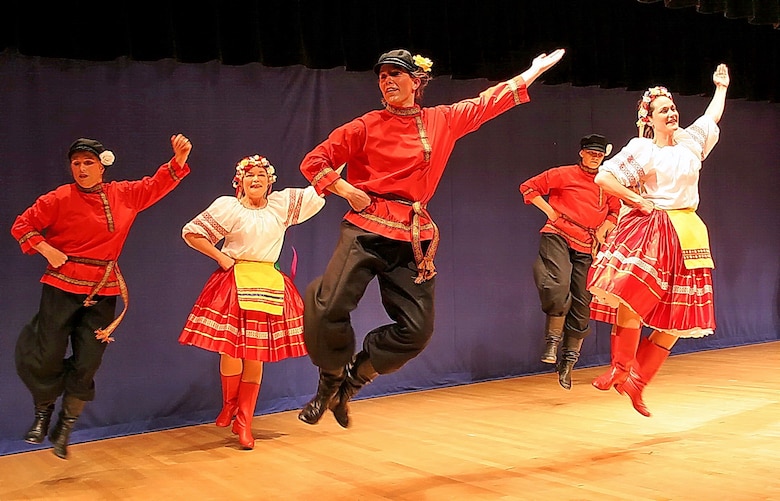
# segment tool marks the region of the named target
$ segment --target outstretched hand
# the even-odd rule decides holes
[[[530,67],[525,71],[519,75],[522,79],[526,86],[530,86],[536,78],[549,69],[561,60],[565,53],[565,49],[560,48],[549,54],[543,53],[534,58]]]
[[[192,144],[188,138],[181,134],[176,134],[171,137],[171,143],[174,153],[174,159],[179,166],[182,166],[186,164],[188,157],[192,148]]]
[[[718,87],[728,87],[730,83],[730,79],[727,66],[724,64],[719,64],[716,69],[713,75],[713,83]]]
[[[539,74],[543,73],[560,61],[565,53],[565,49],[559,48],[549,54],[543,53],[534,58],[532,64],[532,68],[536,68]]]
[[[717,124],[721,119],[725,106],[725,100],[728,87],[730,83],[730,79],[728,69],[725,64],[719,64],[713,74],[713,82],[715,85],[715,89],[713,97],[704,114],[709,117]]]

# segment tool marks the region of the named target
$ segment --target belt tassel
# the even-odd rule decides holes
[[[428,217],[433,227],[433,237],[425,254],[423,254],[420,236],[420,216],[427,215],[427,211],[421,202],[414,202],[412,206],[414,213],[412,219],[412,244],[414,255],[418,270],[418,274],[415,279],[415,283],[419,284],[431,279],[437,274],[433,260],[437,250],[440,238],[438,228],[428,214]]]

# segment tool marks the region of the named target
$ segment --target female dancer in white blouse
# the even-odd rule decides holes
[[[220,371],[223,394],[223,407],[216,420],[216,426],[227,427],[233,422],[232,429],[244,449],[254,448],[251,426],[262,377],[263,363],[307,355],[303,337],[303,302],[291,278],[279,271],[275,266],[282,249],[285,232],[289,226],[305,221],[321,210],[325,202],[312,187],[286,189],[271,193],[272,184],[276,179],[275,170],[265,157],[256,155],[242,159],[237,165],[233,183],[237,196],[220,196],[204,211],[183,227],[182,236],[190,246],[215,260],[220,266],[207,281],[190,314],[178,342],[220,353]],[[224,239],[221,250],[215,245]]]
[[[702,337],[713,333],[715,326],[711,270],[714,266],[710,252],[707,229],[695,211],[699,203],[698,182],[702,163],[719,139],[718,123],[723,113],[729,78],[727,66],[720,64],[713,75],[715,93],[703,116],[685,129],[679,128],[679,114],[671,95],[663,86],[647,89],[638,107],[639,137],[631,140],[619,153],[603,163],[594,181],[607,191],[620,197],[632,210],[625,212],[592,269],[588,289],[595,295],[591,318],[614,323],[612,339],[612,361],[610,369],[592,382],[601,391],[613,387],[629,396],[635,409],[644,416],[651,416],[642,398],[642,391],[662,366],[678,337]],[[642,324],[654,329],[649,338],[640,339]]]

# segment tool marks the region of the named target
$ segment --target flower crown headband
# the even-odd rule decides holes
[[[241,190],[241,184],[246,172],[255,167],[261,167],[265,168],[268,174],[269,182],[269,192],[270,190],[270,184],[274,183],[277,179],[274,166],[264,157],[259,155],[255,155],[243,158],[235,165],[236,173],[231,184],[236,190],[236,196],[239,197]]]
[[[637,114],[638,118],[636,125],[640,128],[650,122],[650,105],[654,99],[660,96],[664,96],[672,100],[672,95],[664,86],[657,86],[647,89],[644,93],[639,105]]]

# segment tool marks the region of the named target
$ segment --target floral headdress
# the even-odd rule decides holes
[[[239,197],[242,190],[242,182],[245,175],[248,171],[255,167],[262,167],[266,169],[269,179],[269,193],[270,191],[270,185],[276,181],[275,169],[265,157],[258,155],[253,155],[242,159],[235,165],[236,173],[231,184],[236,190],[236,196]]]
[[[672,94],[663,86],[656,86],[650,88],[645,91],[638,105],[638,109],[637,113],[638,119],[636,123],[637,126],[640,130],[640,136],[642,136],[644,128],[650,121],[650,105],[654,99],[660,96],[664,96],[672,100]]]

